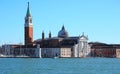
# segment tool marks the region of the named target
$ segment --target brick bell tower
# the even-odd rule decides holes
[[[24,31],[25,36],[24,34],[25,41],[24,44],[27,45],[33,42],[33,28],[32,21],[32,17],[30,13],[29,5],[29,1],[28,4],[27,12],[25,18]]]

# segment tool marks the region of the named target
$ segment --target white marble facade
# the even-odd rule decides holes
[[[73,48],[74,52],[73,50],[73,57],[85,57],[90,56],[90,51],[88,43],[88,39],[85,35],[84,37],[84,33],[83,35],[79,37],[78,42],[78,44],[74,45]]]

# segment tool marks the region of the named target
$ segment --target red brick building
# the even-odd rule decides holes
[[[120,44],[108,44],[96,42],[91,42],[89,43],[91,51],[91,56],[94,57],[117,57],[116,55],[116,51],[119,47],[120,49]]]

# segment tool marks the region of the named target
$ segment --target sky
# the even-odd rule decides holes
[[[30,11],[32,16],[34,33],[34,40],[41,38],[41,34],[43,30],[45,33],[45,37],[47,38],[48,36],[48,34],[51,30],[52,36],[52,37],[56,37],[61,29],[61,28],[63,25],[64,24],[66,30],[68,31],[70,37],[71,36],[77,36],[82,35],[83,31],[86,36],[88,35],[89,40],[87,41],[92,42],[101,42],[111,44],[120,44],[120,0],[18,0],[1,0],[0,3],[0,45],[5,44],[17,44],[21,43],[24,44],[24,20],[27,10],[27,2],[30,2]]]

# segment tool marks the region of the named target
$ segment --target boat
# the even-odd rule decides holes
[[[52,58],[56,59],[58,58],[60,58],[56,56]]]

